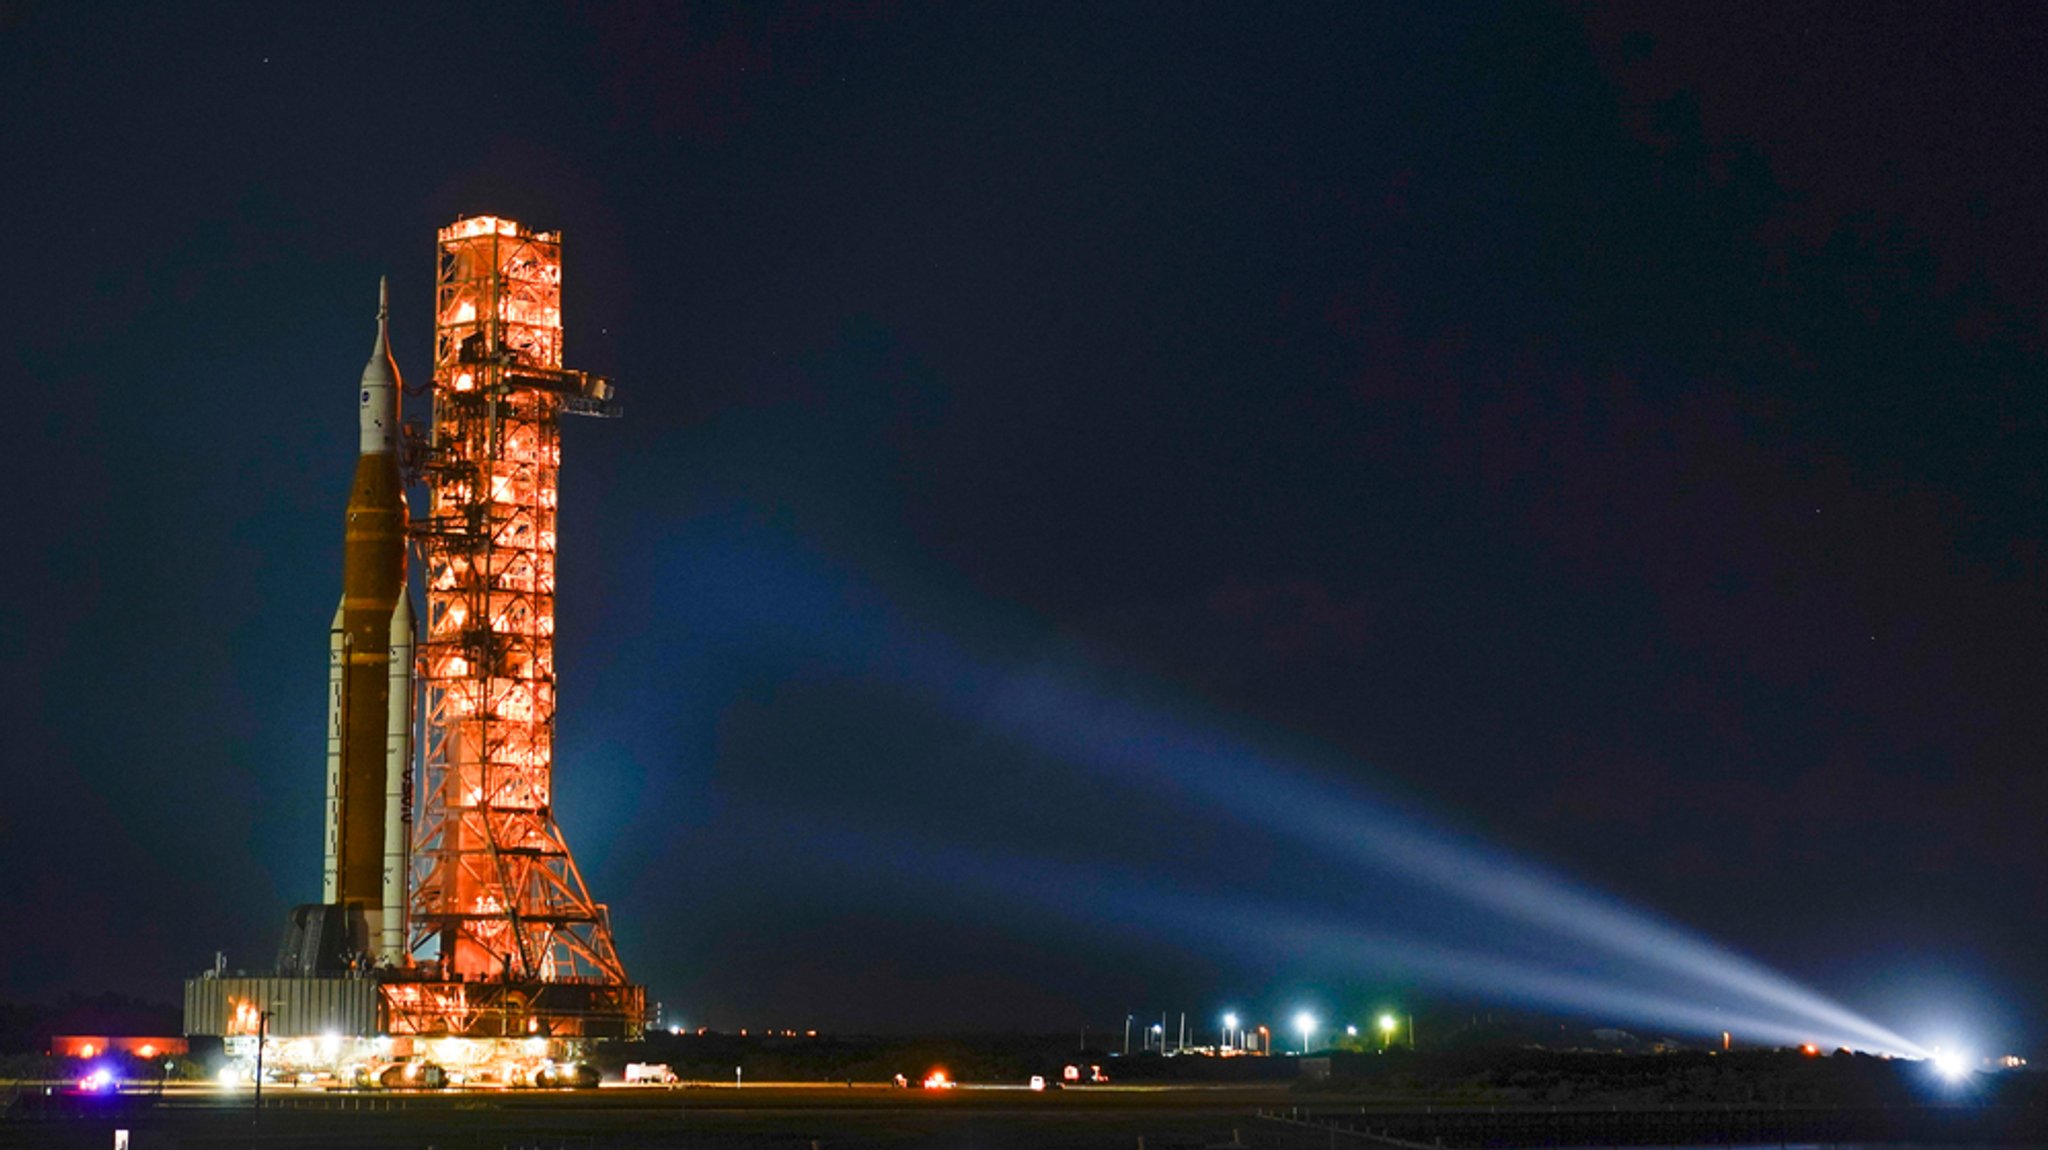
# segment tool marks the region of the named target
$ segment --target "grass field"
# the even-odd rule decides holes
[[[248,1094],[172,1090],[153,1108],[63,1115],[22,1113],[0,1124],[0,1147],[111,1148],[116,1128],[130,1129],[130,1150],[207,1150],[214,1147],[407,1148],[443,1150],[502,1150],[506,1148],[752,1148],[971,1147],[999,1150],[1015,1147],[1134,1148],[1165,1150],[1228,1144],[1275,1147],[1294,1144],[1296,1136],[1258,1121],[1259,1108],[1289,1105],[1284,1089],[1231,1087],[1104,1087],[1037,1093],[1011,1087],[935,1091],[761,1084],[744,1087],[632,1088],[574,1092],[502,1092],[429,1095],[355,1095],[293,1090],[268,1091],[262,1112],[251,1111]]]

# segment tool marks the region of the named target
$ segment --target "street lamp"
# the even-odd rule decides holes
[[[260,1112],[263,1075],[264,1050],[267,1033],[267,1024],[274,1011],[269,1009],[259,1011],[258,1042],[255,1068],[254,1091],[254,1109]]]
[[[1303,1044],[1302,1051],[1304,1055],[1308,1052],[1312,1035],[1317,1025],[1317,1021],[1313,1015],[1305,1011],[1298,1014],[1294,1020],[1296,1028],[1302,1032]]]
[[[1239,1023],[1238,1016],[1234,1013],[1226,1013],[1222,1019],[1224,1028],[1223,1047],[1226,1051],[1232,1047],[1232,1035],[1237,1030]]]
[[[1378,1021],[1383,1038],[1383,1049],[1390,1049],[1398,1023],[1395,1016],[1389,1013],[1381,1015]]]

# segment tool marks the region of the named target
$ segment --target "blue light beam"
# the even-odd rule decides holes
[[[1804,1040],[1823,1034],[1840,1036],[1839,1045],[1926,1058],[1923,1046],[1718,943],[1536,865],[1430,823],[1216,728],[1077,687],[1049,674],[1008,672],[973,656],[954,641],[907,622],[879,589],[799,547],[794,555],[780,532],[750,527],[711,551],[723,564],[706,567],[700,552],[683,582],[698,585],[683,599],[717,607],[703,622],[730,639],[802,654],[811,673],[828,667],[871,683],[890,682],[929,704],[1058,760],[1166,796],[1194,797],[1231,820],[1296,840],[1357,866],[1436,891],[1505,921],[1533,927],[1570,945],[1619,959],[1667,984],[1673,979],[1785,1012],[1786,1022],[1756,1028]],[[1595,987],[1559,984],[1557,994],[1592,994]],[[764,580],[776,590],[773,604],[760,598]]]
[[[1853,1047],[1859,1041],[1849,1032],[1824,1029],[1580,975],[1537,969],[1522,961],[1446,946],[1400,933],[1362,928],[1342,919],[1279,910],[1266,903],[1194,893],[1163,884],[1149,885],[1106,873],[1100,867],[891,840],[885,846],[864,838],[809,830],[811,841],[839,839],[838,856],[871,861],[885,859],[923,875],[942,875],[955,886],[1000,895],[1005,906],[1024,898],[1080,923],[1112,921],[1177,938],[1202,935],[1204,950],[1227,950],[1249,959],[1269,958],[1276,949],[1337,972],[1368,965],[1425,984],[1593,1017],[1639,1021],[1709,1034],[1738,1030],[1750,1041]]]

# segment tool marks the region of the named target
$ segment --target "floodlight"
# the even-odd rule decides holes
[[[1312,1035],[1317,1025],[1317,1019],[1310,1013],[1305,1011],[1298,1014],[1294,1020],[1296,1028],[1303,1034],[1303,1054],[1307,1053]]]

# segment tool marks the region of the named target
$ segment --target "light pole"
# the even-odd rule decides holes
[[[255,1068],[253,1108],[260,1112],[263,1076],[264,1049],[267,1032],[267,1024],[274,1011],[265,1009],[259,1012],[258,1044]]]
[[[1228,1051],[1232,1045],[1232,1036],[1239,1024],[1238,1016],[1234,1013],[1226,1013],[1222,1019],[1224,1030],[1222,1046],[1223,1050]]]
[[[1129,1041],[1133,1015],[1127,1013],[1124,1030],[1123,1047],[1123,1055],[1128,1058],[1129,1050]]]
[[[1382,1050],[1390,1049],[1398,1023],[1394,1015],[1390,1013],[1381,1015],[1378,1021],[1383,1041]]]
[[[1301,1031],[1303,1040],[1302,1054],[1306,1055],[1309,1049],[1311,1037],[1317,1025],[1317,1021],[1312,1014],[1305,1011],[1298,1014],[1294,1020],[1296,1028]]]

